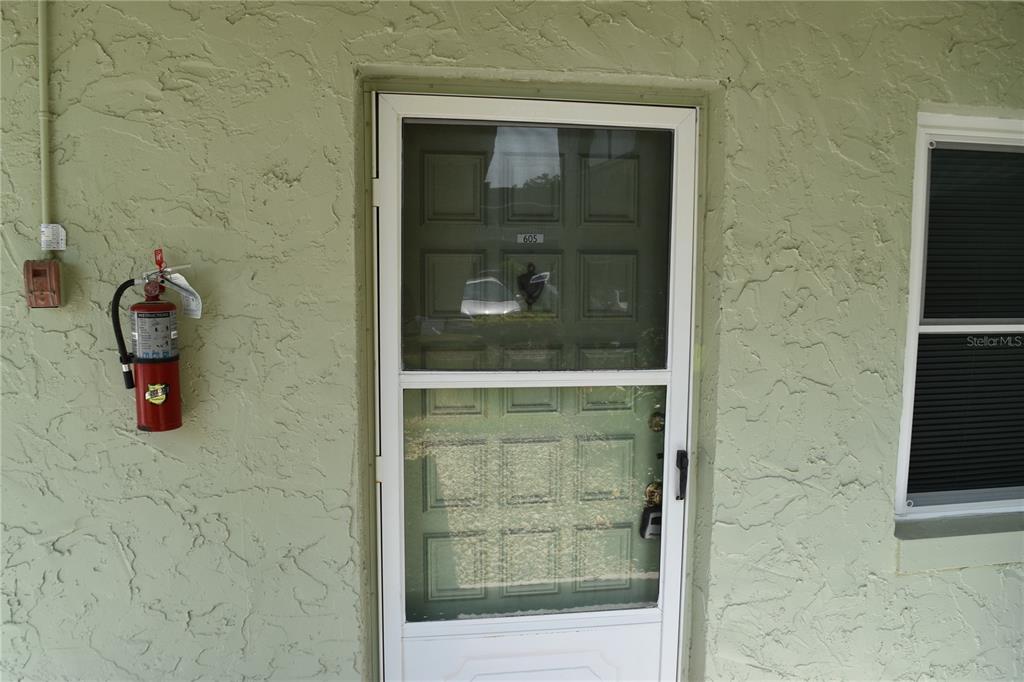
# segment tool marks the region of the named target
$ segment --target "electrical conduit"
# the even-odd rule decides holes
[[[50,128],[51,121],[49,106],[49,58],[48,37],[49,33],[48,20],[48,0],[38,0],[38,59],[40,154],[40,218],[41,224],[51,223]]]

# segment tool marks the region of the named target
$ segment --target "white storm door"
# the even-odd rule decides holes
[[[688,466],[676,454],[690,451],[692,300],[697,118],[695,109],[506,99],[382,94],[377,97],[377,310],[380,451],[377,460],[380,501],[383,677],[388,680],[658,680],[678,677],[683,612]]]

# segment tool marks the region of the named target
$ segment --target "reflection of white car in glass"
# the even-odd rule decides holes
[[[520,312],[522,309],[515,294],[511,291],[499,280],[492,276],[466,280],[461,305],[461,313],[468,316],[501,315]]]
[[[614,289],[614,301],[609,301],[611,309],[624,312],[629,312],[629,301],[624,299],[622,290]]]
[[[602,289],[588,299],[591,310],[617,314],[622,313],[628,313],[630,304],[629,300],[624,295],[621,289]]]

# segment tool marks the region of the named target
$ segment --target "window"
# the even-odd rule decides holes
[[[1024,508],[1024,121],[921,113],[918,123],[914,194],[909,311],[896,511],[900,516],[993,513]]]

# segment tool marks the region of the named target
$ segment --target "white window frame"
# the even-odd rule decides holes
[[[988,324],[955,320],[948,324],[923,324],[922,319],[927,223],[927,195],[930,170],[928,151],[941,141],[978,145],[1024,146],[1024,120],[930,113],[918,113],[912,209],[912,237],[910,251],[909,293],[901,424],[898,459],[897,488],[895,511],[899,518],[921,518],[991,514],[1024,510],[1024,499],[1011,499],[939,504],[915,507],[907,504],[911,432],[915,394],[918,341],[920,334],[932,332],[994,334],[1024,334],[1024,324]]]

